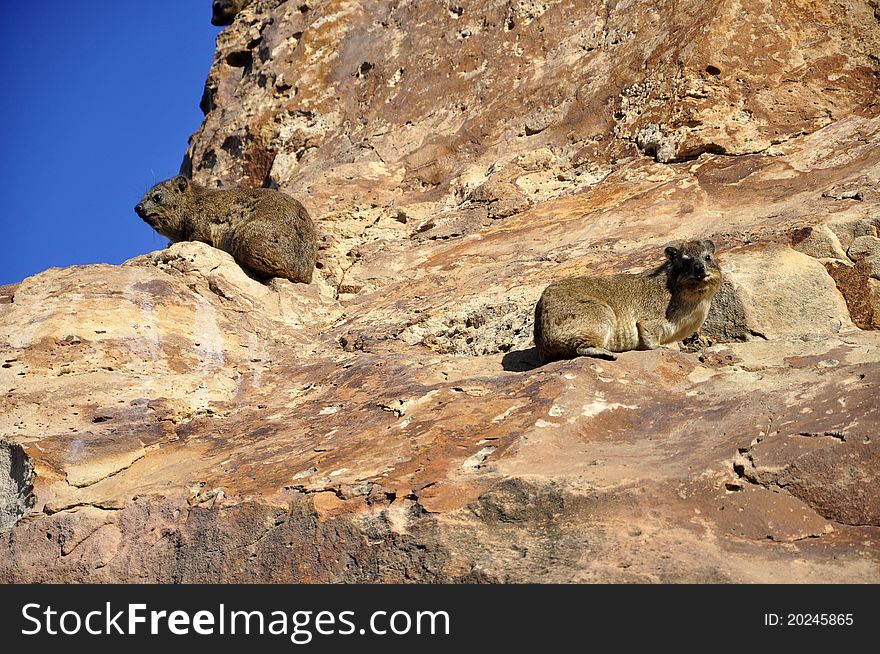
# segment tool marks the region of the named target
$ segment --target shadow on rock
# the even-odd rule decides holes
[[[507,371],[520,372],[531,370],[539,367],[543,365],[538,356],[537,347],[532,347],[524,350],[514,350],[509,352],[503,356],[502,361],[503,369]]]

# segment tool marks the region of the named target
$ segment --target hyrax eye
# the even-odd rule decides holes
[[[707,253],[704,257],[705,261],[711,261],[712,257],[710,256],[712,255]]]
[[[153,202],[157,203],[161,203],[164,199],[163,195],[160,193],[154,193],[152,197]]]

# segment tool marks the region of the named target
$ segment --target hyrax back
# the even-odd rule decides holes
[[[136,213],[157,231],[174,242],[190,240],[200,241],[232,254],[239,264],[261,277],[283,277],[295,282],[311,282],[317,251],[316,231],[313,221],[301,203],[286,194],[270,189],[242,189],[220,190],[201,187],[182,175],[154,185],[135,208]]]
[[[615,352],[649,349],[685,338],[697,331],[705,319],[712,299],[721,284],[721,271],[715,258],[715,247],[711,240],[685,242],[675,247],[666,247],[667,262],[651,273],[575,277],[551,283],[544,291],[535,309],[534,339],[541,360],[545,362],[583,355],[616,360]]]

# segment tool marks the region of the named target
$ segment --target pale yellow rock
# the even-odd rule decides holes
[[[817,226],[808,228],[809,234],[806,238],[796,243],[793,247],[796,250],[815,258],[830,258],[842,260],[846,260],[847,255],[834,231],[827,225],[822,224]]]
[[[763,248],[728,256],[725,260],[725,270],[743,304],[749,329],[768,339],[797,336],[812,337],[854,330],[845,301],[823,265],[814,258],[781,245],[771,245]]]

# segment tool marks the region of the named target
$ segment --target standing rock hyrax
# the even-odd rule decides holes
[[[677,341],[696,332],[706,318],[711,301],[721,283],[721,271],[715,259],[715,246],[710,240],[684,242],[676,247],[666,247],[667,262],[651,273],[575,277],[554,282],[545,289],[535,309],[534,339],[541,361],[546,362],[582,355],[613,360],[617,358],[614,352],[653,349],[660,345]]]
[[[192,240],[206,243],[231,254],[239,264],[261,277],[283,277],[295,282],[310,283],[315,265],[317,248],[314,223],[301,203],[286,194],[271,189],[242,189],[220,190],[201,187],[182,175],[159,183],[149,190],[135,208],[135,212],[158,232],[173,242]]]

